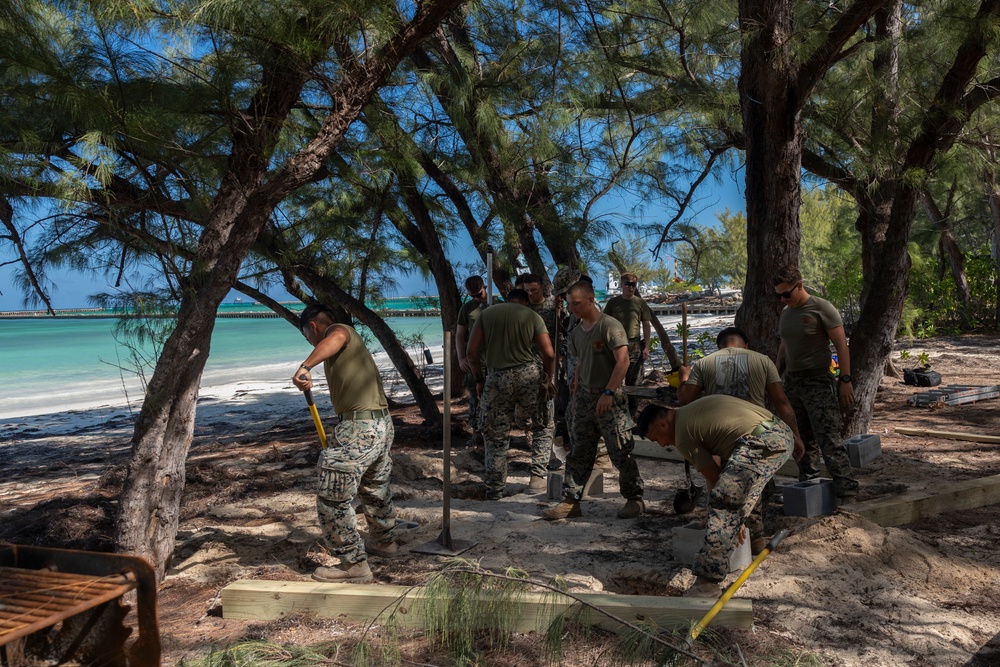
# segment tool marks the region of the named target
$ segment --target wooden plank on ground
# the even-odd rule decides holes
[[[634,437],[635,446],[633,452],[637,456],[679,462],[684,462],[682,455],[673,447],[665,448],[654,442],[643,438]],[[777,474],[795,478],[799,478],[799,470],[795,461],[791,458],[778,470]],[[820,463],[820,475],[825,477],[829,475],[825,463]]]
[[[274,620],[290,614],[306,612],[325,618],[344,616],[358,623],[368,623],[377,618],[383,624],[393,610],[399,627],[423,628],[423,588],[391,585],[340,584],[301,581],[238,580],[222,589],[223,618],[258,620]],[[631,622],[649,619],[661,627],[686,626],[701,619],[715,603],[714,599],[623,595],[587,593],[577,595],[589,603]],[[543,631],[556,616],[569,610],[574,601],[562,595],[539,593],[524,593],[520,599],[515,630],[520,632]],[[720,612],[712,624],[749,628],[752,624],[752,601],[748,599],[732,599]],[[577,617],[577,609],[570,612],[571,617],[583,623],[618,631],[622,625],[584,606]]]
[[[844,505],[841,509],[863,516],[883,526],[899,526],[927,517],[946,512],[971,509],[1000,503],[1000,474],[994,476],[939,485],[920,491],[913,491],[889,498],[885,498]]]
[[[899,434],[918,436],[924,436],[936,438],[961,440],[986,443],[1000,444],[1000,436],[973,433],[955,432],[903,427],[898,427],[894,430]]]

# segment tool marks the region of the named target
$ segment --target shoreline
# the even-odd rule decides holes
[[[30,420],[32,428],[47,429],[48,422],[57,425],[75,421],[88,428],[96,423],[136,418],[145,395],[137,378],[130,378],[126,384],[128,395],[119,381],[91,387],[92,391],[85,395],[71,394],[63,396],[51,391],[31,397],[0,400],[0,436],[10,429],[27,426]],[[270,363],[263,366],[246,363],[235,364],[205,372],[200,385],[196,420],[213,418],[215,412],[225,412],[227,407],[242,408],[250,400],[267,411],[297,410],[300,404],[305,410],[305,402],[291,383],[288,373],[300,360],[297,354],[286,363]],[[443,387],[443,343],[406,349],[417,366],[424,371],[431,391],[441,391]],[[373,356],[381,371],[386,392],[394,401],[406,403],[413,397],[390,362],[387,353],[380,351]],[[713,334],[732,323],[732,316],[697,314],[689,317],[689,346],[694,346],[698,334],[704,330]],[[679,347],[679,336],[673,328],[680,318],[672,316],[659,318],[675,346]],[[325,377],[316,378],[317,394],[326,394]],[[433,361],[430,365],[425,363],[424,350],[430,351]],[[329,400],[324,397],[321,404],[329,406]]]

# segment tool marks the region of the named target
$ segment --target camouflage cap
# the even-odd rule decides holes
[[[553,294],[558,295],[564,294],[575,283],[580,279],[581,273],[579,270],[571,267],[563,267],[557,271],[552,282]]]

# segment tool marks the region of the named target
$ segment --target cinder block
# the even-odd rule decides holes
[[[547,498],[550,500],[562,500],[564,494],[563,491],[563,487],[564,475],[562,471],[548,471],[547,488]]]
[[[855,468],[861,468],[866,466],[881,456],[880,436],[876,434],[867,434],[863,435],[857,435],[845,440],[843,444],[847,451],[851,466]]]
[[[697,520],[683,526],[672,528],[673,561],[689,566],[693,565],[696,556],[703,546],[705,541],[706,530],[701,528],[701,522]],[[729,572],[741,572],[753,561],[750,547],[751,537],[748,535],[743,544],[738,546],[730,557],[729,566]]]
[[[548,471],[547,486],[547,498],[550,500],[562,500],[563,496],[564,471]],[[603,480],[603,471],[599,469],[593,470],[589,479],[583,490],[583,497],[598,495],[604,493]]]
[[[592,472],[588,481],[584,486],[583,493],[583,497],[599,495],[604,493],[603,478],[603,470],[595,468]]]
[[[784,511],[785,515],[811,517],[831,514],[837,507],[833,483],[830,479],[817,478],[811,480],[784,485],[780,487],[782,493]]]

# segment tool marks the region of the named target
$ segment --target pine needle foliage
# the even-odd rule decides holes
[[[285,646],[273,642],[256,640],[239,643],[221,650],[213,650],[206,657],[188,661],[183,658],[179,663],[179,667],[313,667],[318,664],[327,664],[333,662],[340,650],[340,644],[333,642],[328,642],[306,646]]]

